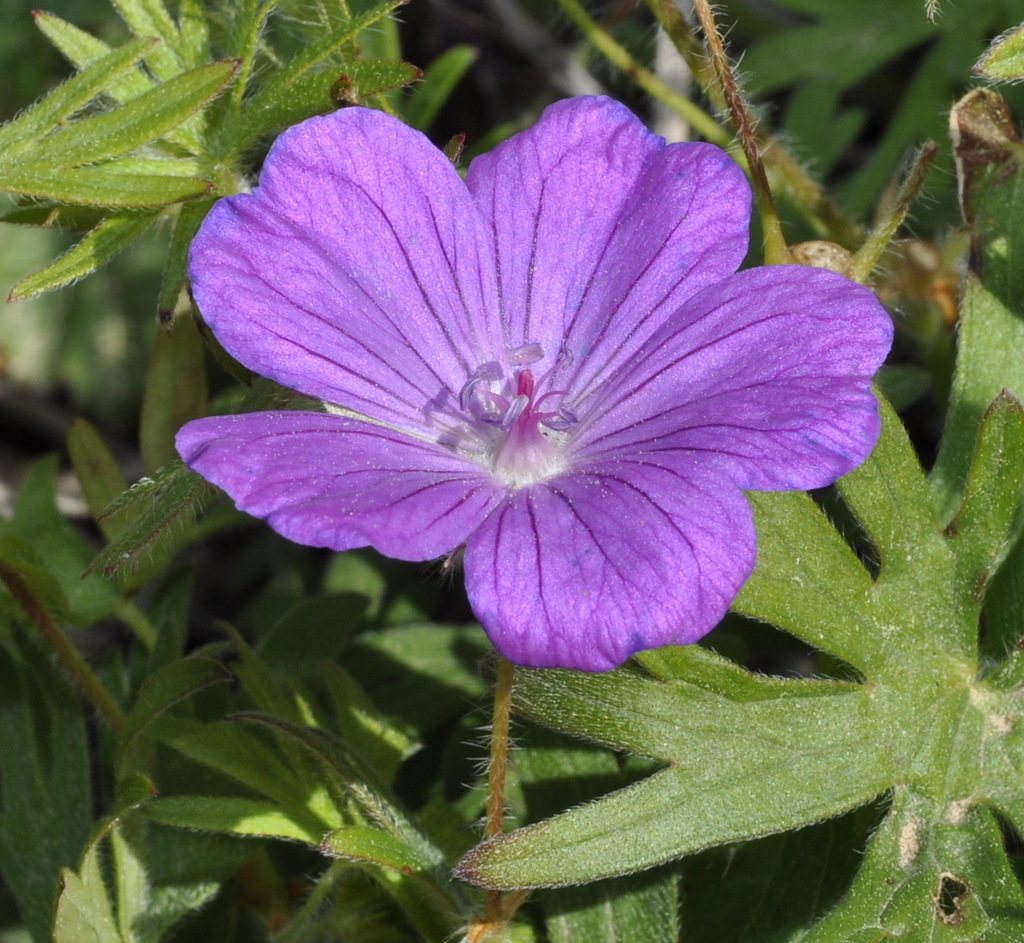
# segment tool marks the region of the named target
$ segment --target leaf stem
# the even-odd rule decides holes
[[[124,714],[83,657],[56,623],[17,571],[0,560],[0,578],[45,641],[54,652],[58,660],[83,694],[116,733],[123,731],[125,724]]]

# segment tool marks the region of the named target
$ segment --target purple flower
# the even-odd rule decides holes
[[[829,272],[787,265],[736,272],[746,252],[751,197],[743,174],[724,152],[707,144],[665,144],[622,106],[608,99],[578,98],[551,105],[534,126],[473,161],[465,181],[425,137],[380,112],[355,107],[308,120],[284,133],[269,153],[256,191],[217,203],[192,246],[190,272],[198,306],[222,345],[246,367],[325,403],[325,412],[285,411],[200,419],[183,427],[176,443],[185,462],[287,538],[340,551],[368,545],[401,560],[430,560],[464,545],[469,601],[499,651],[521,665],[606,670],[645,648],[696,641],[718,623],[755,564],[755,534],[744,490],[808,489],[828,484],[864,461],[878,436],[879,418],[869,381],[891,345],[891,321],[869,290]]]

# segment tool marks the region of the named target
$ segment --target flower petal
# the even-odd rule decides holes
[[[446,157],[423,136],[381,112],[354,107],[308,120],[282,134],[266,159],[258,189],[217,202],[192,245],[190,267],[194,293],[205,319],[226,349],[249,368],[284,385],[410,431],[424,428],[424,410],[453,402],[468,376],[502,349],[496,319],[487,317],[494,295],[494,262],[489,236],[462,181]]]
[[[879,415],[870,380],[889,351],[893,322],[870,290],[830,272],[795,266],[772,266],[740,272],[690,300],[614,380],[581,419],[576,450],[581,457],[592,463],[621,455],[640,455],[648,462],[669,462],[673,456],[689,464],[696,453],[710,466],[722,468],[743,488],[755,490],[808,489],[831,483],[861,463],[871,451],[879,433]]]
[[[185,463],[228,493],[240,510],[264,519],[280,534],[298,543],[341,550],[370,545],[389,556],[409,561],[435,558],[459,546],[502,498],[485,471],[435,446],[374,425],[329,414],[293,411],[256,413],[202,419],[187,424],[179,432],[175,443]]]
[[[616,667],[637,651],[662,645],[691,643],[716,626],[754,566],[755,544],[751,512],[741,492],[726,479],[689,478],[670,470],[623,461],[609,470],[580,472],[514,493],[469,539],[465,561],[467,590],[474,610],[501,654],[520,665],[601,671]]]
[[[538,341],[552,360],[563,347],[573,355],[572,389],[577,392],[621,357],[629,356],[687,297],[736,270],[746,252],[751,193],[742,172],[722,150],[706,144],[665,144],[622,105],[605,98],[575,98],[552,104],[532,127],[472,162],[466,181],[481,211],[493,228],[499,267],[499,309],[509,334],[509,348]]]

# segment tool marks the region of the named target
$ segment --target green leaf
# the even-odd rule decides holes
[[[360,32],[372,26],[391,13],[402,0],[385,0],[312,42],[265,82],[246,104],[232,146],[240,150],[264,133],[312,114],[331,110],[330,84],[334,77],[322,72],[323,65],[357,37]],[[301,107],[297,109],[295,101],[301,97]],[[315,97],[311,102],[309,94],[315,90]],[[299,117],[298,110],[306,111]],[[321,86],[321,74],[325,77]]]
[[[127,720],[122,742],[122,750],[130,749],[133,741],[166,710],[200,690],[214,684],[231,681],[231,673],[217,662],[197,654],[171,663],[151,674],[141,688]]]
[[[573,943],[583,940],[599,943],[676,943],[679,939],[679,911],[678,878],[673,875],[656,872],[572,888],[550,890],[542,896],[550,943]]]
[[[960,508],[946,530],[955,550],[957,579],[967,595],[975,598],[980,606],[990,579],[1005,553],[1024,485],[1024,410],[1016,399],[1005,391],[996,398],[983,417]]]
[[[112,51],[89,65],[49,94],[37,104],[21,113],[16,119],[0,128],[0,168],[20,152],[30,151],[36,147],[37,139],[59,125],[88,104],[112,82],[135,69],[136,64],[153,44],[153,40],[139,40]]]
[[[686,943],[750,943],[755,940],[795,940],[840,903],[862,862],[864,844],[870,829],[877,825],[878,812],[869,807],[810,827],[720,849],[711,850],[684,863],[683,883],[689,900],[700,904],[682,908],[683,936]]]
[[[205,346],[193,319],[183,319],[157,333],[149,363],[140,419],[140,445],[144,472],[149,475],[176,460],[178,454],[174,444],[177,432],[186,422],[207,413],[207,397]]]
[[[114,214],[103,220],[80,242],[42,270],[19,281],[11,290],[9,300],[19,300],[64,287],[94,272],[131,244],[156,221],[158,213]]]
[[[984,615],[986,630],[982,647],[983,652],[991,661],[1002,661],[1010,653],[1015,653],[1024,638],[1024,538],[1018,537],[1007,554],[988,588],[985,598]],[[1024,673],[1018,675],[1014,686],[1024,686]]]
[[[323,829],[312,833],[306,824],[293,818],[279,806],[264,801],[235,797],[212,797],[174,796],[155,799],[144,808],[144,814],[153,821],[172,827],[233,834],[249,837],[275,838],[302,842],[317,848],[323,835]]]
[[[203,502],[213,494],[213,487],[178,460],[160,469],[154,476],[141,479],[107,508],[108,516],[124,512],[133,518],[131,524],[91,563],[90,570],[100,569],[107,577],[126,570],[138,570],[145,561],[146,571],[164,564],[167,555],[174,552]]]
[[[44,601],[66,601],[66,611],[59,613],[78,625],[87,625],[113,612],[121,599],[118,584],[95,574],[82,576],[92,556],[92,551],[88,544],[70,525],[56,507],[57,456],[53,456],[36,463],[24,480],[18,495],[13,520],[0,522],[0,535],[19,537],[30,547],[32,553],[61,589],[58,594],[37,596]],[[27,575],[31,578],[31,568]]]
[[[210,51],[210,37],[207,13],[201,0],[180,0],[178,7],[178,27],[181,41],[178,45],[179,54],[190,66],[197,66],[211,59]]]
[[[965,219],[971,235],[971,266],[961,307],[956,370],[946,427],[930,482],[946,522],[957,507],[982,418],[988,407],[1004,389],[1020,401],[1024,397],[1024,270],[1018,263],[1024,229],[1024,192],[1022,166],[1024,154],[1012,117],[999,95],[989,89],[975,89],[954,106],[951,122]]]
[[[633,876],[582,886],[549,891],[538,898],[544,910],[546,927],[552,943],[572,943],[576,940],[641,943],[676,943],[679,937],[678,877],[661,869],[641,876]],[[538,818],[554,814],[566,806],[588,801],[599,793],[624,786],[635,777],[626,774],[612,751],[558,736],[547,730],[529,730],[515,755],[514,769],[531,817]]]
[[[928,569],[936,579],[942,580],[949,571],[951,557],[942,539],[924,474],[900,420],[887,402],[880,400],[882,419],[881,435],[873,451],[864,463],[836,483],[841,495],[869,536],[879,557],[879,582],[896,581],[909,574]]]
[[[360,686],[336,664],[328,662],[321,666],[321,678],[332,703],[335,725],[342,737],[374,767],[385,782],[392,783],[403,761],[413,754],[421,745],[407,725],[388,717],[377,710]]]
[[[135,36],[146,36],[157,37],[162,40],[146,59],[158,78],[167,81],[184,70],[186,61],[179,52],[180,38],[177,28],[162,0],[111,0],[112,4]]]
[[[189,248],[194,237],[214,202],[213,197],[195,199],[181,204],[173,229],[167,257],[164,267],[158,299],[157,319],[163,325],[169,325],[173,319],[181,292],[185,285]]]
[[[164,716],[155,721],[152,727],[153,735],[185,756],[218,772],[271,800],[275,807],[314,841],[344,821],[335,813],[326,813],[322,795],[323,789],[301,766],[297,768],[285,762],[277,751],[255,732],[239,725],[222,721],[203,723],[176,717]]]
[[[362,826],[346,826],[328,833],[323,839],[320,849],[327,855],[369,862],[408,874],[414,873],[421,868],[421,863],[406,844],[393,836],[379,829]]]
[[[0,188],[22,195],[71,203],[120,209],[144,209],[160,207],[205,195],[214,188],[208,180],[192,177],[139,175],[119,172],[115,163],[93,167],[78,167],[67,170],[48,165],[0,167]]]
[[[900,937],[964,943],[982,940],[1014,940],[1024,935],[1024,897],[1003,850],[1002,837],[989,811],[979,808],[938,815],[928,799],[904,787],[894,791],[892,811],[875,835],[849,894],[831,914],[802,939],[806,943],[831,943]],[[872,927],[876,936],[864,936]]]
[[[35,600],[45,601],[45,607],[48,612],[59,618],[66,618],[68,613],[68,604],[63,588],[31,541],[17,534],[11,533],[4,526],[4,522],[0,520],[0,562],[15,572],[28,588]]]
[[[491,649],[482,630],[475,626],[410,626],[373,633],[363,633],[346,651],[346,667],[361,683],[378,706],[401,718],[418,731],[428,730],[448,719],[464,713],[466,704],[482,697],[485,689],[477,667],[478,661]]]
[[[976,64],[973,71],[987,79],[994,81],[1016,81],[1024,78],[1024,25],[1009,30],[994,39],[985,53]]]
[[[864,0],[856,6],[823,2],[794,5],[815,18],[815,22],[782,31],[762,41],[745,56],[744,69],[751,77],[751,93],[761,93],[786,86],[810,77],[825,76],[845,89],[891,60],[901,51],[923,42],[934,35],[934,27],[922,18],[909,15],[903,6],[879,0]],[[871,29],[864,29],[865,22],[870,23]]]
[[[132,943],[122,936],[116,918],[113,905],[109,898],[100,867],[98,844],[92,844],[77,874],[67,868],[63,873],[61,879],[62,890],[57,903],[53,936],[54,943]]]
[[[347,67],[346,72],[337,78],[330,87],[330,94],[333,101],[343,105],[358,105],[363,104],[374,95],[408,85],[421,79],[423,74],[419,68],[404,62],[384,60],[358,60]]]
[[[111,47],[105,42],[49,13],[37,11],[35,15],[36,24],[42,32],[76,68],[83,69],[112,52]],[[128,102],[151,90],[155,82],[139,68],[134,68],[109,82],[103,93],[118,103]],[[192,153],[200,153],[199,140],[193,128],[188,125],[168,131],[165,135],[166,139],[182,146]],[[212,57],[205,53],[206,46],[203,54],[192,58],[189,65],[198,66],[209,61]],[[205,30],[205,15],[200,14]],[[186,43],[178,48],[186,52]],[[183,7],[182,12],[183,19],[187,14]]]
[[[89,836],[92,803],[87,732],[78,697],[46,656],[26,645],[0,644],[0,756],[6,758],[0,766],[0,868],[6,885],[17,901],[22,918],[34,940],[49,940],[60,869],[77,862]]]
[[[45,150],[45,165],[69,168],[98,162],[126,154],[159,139],[167,132],[182,124],[221,92],[234,76],[239,65],[234,61],[222,61],[209,64],[178,75],[115,109],[66,123],[32,145]],[[0,155],[0,168],[9,163],[30,171],[38,154],[19,156],[16,149]]]
[[[875,620],[869,601],[874,587],[870,575],[811,499],[801,492],[749,493],[758,536],[758,561],[754,572],[733,604],[734,610],[785,629],[819,649],[826,649],[870,676],[882,656],[871,642],[869,630]],[[823,603],[833,616],[823,625],[820,615]]]
[[[37,11],[34,17],[37,27],[76,68],[82,70],[114,52],[108,44],[75,26],[46,11]],[[141,69],[133,68],[109,80],[103,91],[111,96],[114,100],[123,102],[134,98],[150,89],[154,84]],[[147,53],[156,44],[153,38],[137,40],[133,44],[141,43]]]
[[[890,783],[889,759],[871,728],[868,696],[862,687],[831,682],[783,682],[748,677],[748,693],[738,700],[717,692],[722,672],[708,661],[710,688],[697,681],[652,681],[625,670],[594,676],[561,671],[517,670],[513,699],[517,710],[538,721],[589,739],[665,761],[668,767],[637,784],[553,818],[486,842],[463,858],[456,873],[473,883],[500,888],[555,886],[593,880],[643,869],[707,847],[808,824],[863,804],[884,791]],[[836,755],[844,758],[843,777],[831,776]],[[812,740],[802,734],[813,729]]]
[[[259,649],[260,656],[274,674],[284,678],[310,676],[322,665],[335,660],[362,619],[366,609],[367,598],[355,593],[322,593],[305,598],[285,614],[262,640]]]
[[[327,731],[299,726],[265,715],[239,715],[239,719],[267,726],[299,743],[320,762],[325,773],[355,799],[370,823],[380,829],[391,839],[403,845],[416,863],[414,873],[395,872],[392,868],[367,864],[367,868],[399,902],[419,931],[429,940],[444,941],[465,921],[469,910],[460,889],[452,880],[442,853],[420,829],[391,795],[375,770],[371,769],[342,742]]]
[[[127,526],[128,520],[120,515],[104,516],[105,508],[127,488],[127,484],[115,458],[94,427],[82,417],[77,417],[72,423],[68,433],[67,448],[86,502],[91,513],[107,539],[113,539]]]

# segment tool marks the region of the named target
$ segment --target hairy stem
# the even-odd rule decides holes
[[[54,652],[62,666],[82,693],[115,732],[120,733],[125,728],[125,717],[120,708],[81,655],[33,593],[29,586],[15,569],[0,561],[0,578],[44,640]]]
[[[761,151],[753,120],[737,84],[709,4],[706,0],[694,0],[694,7],[703,33],[710,57],[747,161],[761,217],[765,247],[765,259],[768,264],[780,264],[791,260],[761,156]]]
[[[854,280],[865,284],[874,268],[915,202],[938,150],[937,143],[928,140],[918,151],[909,170],[899,188],[895,201],[854,256],[852,262]]]

